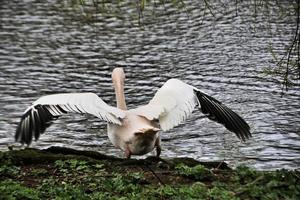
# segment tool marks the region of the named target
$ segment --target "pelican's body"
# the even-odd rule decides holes
[[[158,130],[159,132],[159,127],[152,121],[127,109],[124,92],[124,84],[125,76],[124,72],[122,68],[115,68],[112,73],[112,78],[116,96],[117,107],[124,112],[125,116],[122,121],[121,125],[109,123],[107,131],[108,131],[108,136],[110,140],[115,147],[119,148],[124,151],[127,158],[133,155],[142,155],[147,153],[151,151],[157,146],[157,155],[159,156],[160,152],[159,139],[160,141]]]
[[[125,152],[125,156],[128,157],[131,155],[142,155],[152,151],[156,146],[157,150],[158,157],[160,153],[160,142],[159,129],[155,123],[143,117],[130,112],[130,110],[126,112],[125,117],[122,122],[122,125],[118,125],[110,123],[108,125],[108,136],[110,140],[115,147],[119,148]]]
[[[80,113],[88,113],[108,122],[108,136],[113,145],[125,152],[125,156],[128,158],[132,155],[143,155],[156,149],[156,155],[159,156],[161,151],[160,130],[168,130],[182,122],[191,114],[196,105],[200,107],[202,112],[210,119],[222,124],[229,130],[235,133],[240,139],[244,140],[251,137],[250,128],[246,122],[237,114],[217,100],[205,94],[196,88],[177,79],[170,79],[158,90],[153,98],[148,104],[132,109],[127,110],[124,92],[124,85],[125,75],[122,68],[115,68],[112,73],[112,78],[116,96],[117,107],[109,106],[94,93],[77,93],[48,95],[40,98],[36,101],[27,109],[23,115],[16,131],[15,140],[28,145],[31,143],[33,136],[37,140],[40,136],[50,124],[52,120],[58,118],[60,115],[71,112]]]

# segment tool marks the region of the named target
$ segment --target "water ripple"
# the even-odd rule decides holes
[[[279,18],[277,7],[272,8],[269,17],[258,12],[254,19],[251,6],[242,6],[237,10],[231,1],[221,6],[215,5],[215,17],[205,13],[204,5],[192,0],[186,8],[188,12],[180,12],[171,5],[166,4],[167,13],[162,6],[157,8],[156,15],[145,10],[144,27],[134,26],[138,22],[131,16],[137,11],[123,2],[119,12],[123,14],[119,17],[102,14],[95,14],[93,23],[89,24],[85,22],[82,12],[78,12],[62,1],[47,2],[4,0],[0,7],[0,123],[0,149],[7,149],[7,144],[14,144],[13,137],[19,118],[24,110],[40,96],[59,92],[94,92],[110,105],[116,105],[111,80],[111,71],[116,66],[121,66],[125,69],[127,78],[125,91],[129,108],[147,103],[167,79],[175,77],[193,85],[223,102],[244,117],[249,123],[253,132],[253,138],[245,143],[240,143],[235,136],[220,125],[205,119],[199,119],[200,112],[196,111],[185,124],[162,134],[163,148],[162,156],[187,156],[202,160],[225,160],[234,165],[243,163],[260,169],[299,168],[300,164],[300,119],[299,88],[292,88],[282,97],[278,78],[264,75],[263,70],[274,63],[269,47],[271,43],[278,54],[283,54],[293,32],[295,19],[291,16]],[[90,116],[75,116],[60,117],[32,147],[45,148],[52,146],[66,146],[81,149],[90,149],[113,155],[122,156],[121,152],[113,147],[106,137],[106,124]]]

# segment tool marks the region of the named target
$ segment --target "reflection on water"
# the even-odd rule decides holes
[[[137,20],[131,17],[134,9],[126,12],[122,9],[122,17],[101,14],[95,15],[92,24],[82,20],[82,14],[71,9],[67,9],[58,2],[14,1],[4,0],[0,7],[0,149],[7,149],[7,145],[13,143],[14,132],[22,112],[37,98],[43,95],[61,92],[95,92],[111,105],[115,105],[114,93],[109,75],[115,66],[125,67],[127,78],[125,91],[129,107],[145,104],[152,98],[156,90],[169,78],[175,77],[195,86],[223,102],[244,117],[253,131],[253,138],[245,143],[241,143],[235,136],[220,125],[205,119],[196,119],[202,114],[198,111],[184,124],[162,134],[163,146],[162,156],[169,157],[189,156],[201,160],[225,160],[234,165],[243,163],[260,169],[299,168],[300,160],[300,102],[299,88],[293,88],[281,98],[281,89],[276,79],[263,75],[263,69],[273,63],[272,56],[268,49],[271,43],[280,55],[292,36],[295,20],[292,16],[279,18],[275,7],[268,16],[257,13],[256,18],[252,17],[252,7],[240,6],[236,16],[235,4],[220,8],[216,7],[215,18],[208,13],[203,17],[204,7],[196,1],[187,6],[188,13],[175,11],[167,15],[162,11],[152,17],[143,17],[144,27],[136,27]],[[44,148],[55,145],[97,150],[101,152],[120,156],[121,152],[113,148],[106,135],[106,124],[90,116],[71,115],[62,117],[54,123],[33,147]]]

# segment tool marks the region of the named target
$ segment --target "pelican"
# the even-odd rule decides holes
[[[156,93],[152,99],[148,104],[132,109],[127,109],[124,92],[124,86],[125,74],[122,68],[115,68],[112,73],[112,79],[116,97],[117,107],[113,107],[107,104],[99,97],[93,93],[63,93],[44,96],[36,100],[23,114],[16,130],[15,140],[24,144],[30,145],[34,136],[37,141],[40,136],[51,123],[55,119],[64,114],[71,113],[87,113],[107,122],[107,133],[110,140],[115,147],[123,151],[126,158],[130,158],[131,155],[143,155],[156,149],[156,156],[159,157],[161,152],[161,146],[160,131],[166,131],[182,123],[198,105],[203,114],[210,119],[222,124],[230,131],[236,134],[239,139],[244,141],[251,137],[250,128],[243,118],[226,106],[214,98],[202,92],[198,89],[178,79],[173,78],[168,80]]]

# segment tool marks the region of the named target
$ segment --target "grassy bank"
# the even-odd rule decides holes
[[[203,163],[187,158],[159,159],[152,157],[139,160],[131,159],[127,160],[103,155],[95,152],[83,151],[56,147],[44,150],[29,149],[5,152],[0,152],[0,199],[115,199],[219,199],[268,199],[272,200],[281,199],[300,199],[300,172],[284,170],[269,172],[257,171],[246,167],[242,167],[232,170],[224,163],[211,162]]]

